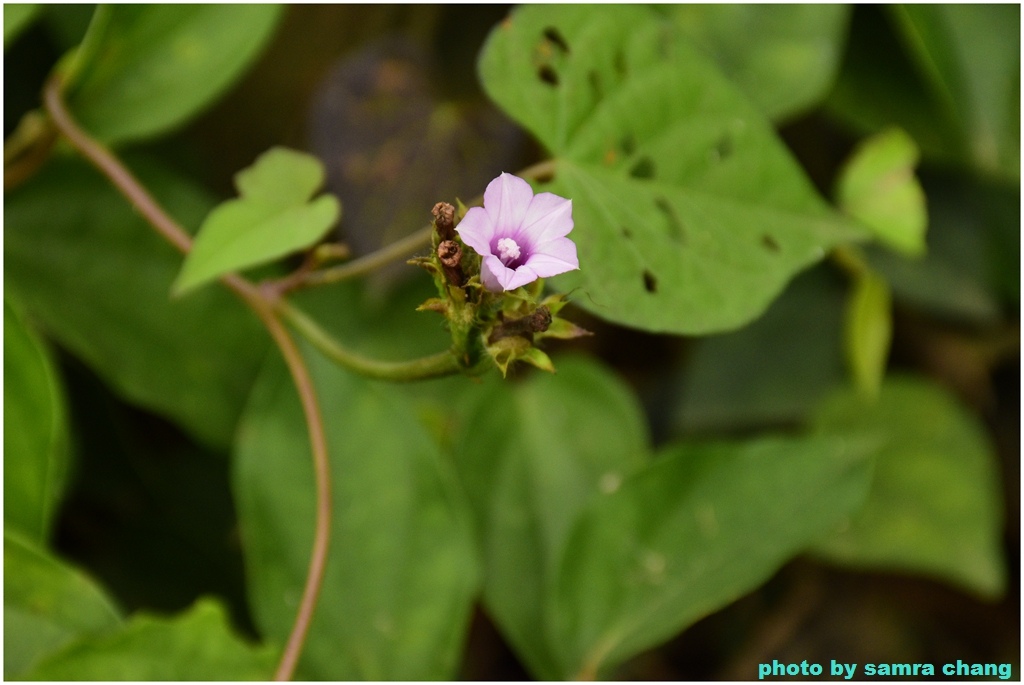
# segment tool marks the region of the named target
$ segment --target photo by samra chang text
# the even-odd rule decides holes
[[[987,676],[1007,680],[1012,677],[1013,668],[1011,663],[971,663],[959,660],[938,665],[927,663],[866,663],[861,665],[830,660],[828,676],[841,676],[846,679],[881,677],[885,678],[905,676],[915,677],[937,677],[960,678],[972,676]],[[822,676],[826,675],[822,664],[805,660],[799,663],[786,663],[774,660],[770,663],[758,663],[758,679],[769,679],[800,676]]]

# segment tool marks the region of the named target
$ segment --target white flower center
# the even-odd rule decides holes
[[[498,241],[497,246],[499,259],[507,266],[513,261],[519,258],[521,254],[520,247],[514,239],[510,238],[503,238]]]

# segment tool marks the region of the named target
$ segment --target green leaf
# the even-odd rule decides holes
[[[555,157],[555,180],[541,187],[572,199],[580,270],[553,279],[559,290],[581,289],[577,303],[610,321],[654,331],[697,334],[736,328],[759,315],[797,272],[822,258],[834,246],[858,237],[861,232],[826,206],[764,118],[706,60],[648,10],[635,7],[529,6],[520,8],[492,32],[481,55],[479,69],[488,95],[543,143]]]
[[[671,6],[670,15],[680,29],[715,60],[721,70],[749,96],[767,116],[775,120],[786,119],[815,105],[827,93],[838,70],[850,11],[846,5],[790,5],[696,4]]]
[[[918,159],[918,149],[913,140],[901,129],[891,128],[862,142],[842,170],[837,185],[837,201],[842,210],[870,228],[878,240],[897,251],[910,256],[922,255],[925,251],[925,233],[927,226],[927,214],[924,193],[913,172]]]
[[[235,181],[241,198],[223,203],[212,211],[205,221],[174,285],[175,294],[184,293],[227,273],[267,263],[290,253],[307,248],[321,239],[340,217],[340,205],[334,196],[324,194],[312,200],[314,193],[323,185],[324,167],[315,157],[278,146],[261,155],[254,164],[238,173]]]
[[[556,653],[542,629],[550,609],[545,594],[571,527],[587,503],[602,492],[614,491],[626,476],[647,462],[648,439],[642,411],[627,387],[601,366],[583,359],[559,359],[557,375],[534,375],[522,385],[496,384],[485,390],[465,413],[454,450],[458,470],[475,511],[485,570],[484,599],[489,612],[537,678],[558,679],[562,674]]]
[[[829,112],[863,132],[870,133],[895,124],[907,131],[923,151],[924,159],[960,165],[1019,181],[1020,119],[1020,10],[1018,5],[971,5],[855,7],[849,44],[837,85],[829,99]]]
[[[3,24],[4,46],[5,51],[22,32],[30,26],[39,15],[40,5],[31,3],[15,4],[6,2],[3,6]]]
[[[869,269],[856,276],[847,306],[844,336],[846,357],[855,385],[868,398],[877,396],[885,373],[892,336],[891,296],[888,284],[884,278]]]
[[[43,343],[19,318],[5,299],[4,313],[4,526],[17,528],[38,543],[44,543],[48,537],[53,516],[60,499],[67,463],[67,428],[62,388],[52,360]]]
[[[625,480],[619,489],[594,503],[573,530],[563,553],[553,596],[556,620],[550,633],[562,656],[563,677],[594,678],[632,655],[656,645],[764,582],[784,563],[861,505],[867,490],[866,444],[855,440],[819,438],[786,439],[766,438],[750,442],[668,447],[651,467]]]
[[[940,97],[950,104],[969,139],[971,158],[977,167],[988,172],[1002,172],[1015,179],[1020,177],[1019,99],[1020,65],[1020,6],[969,4],[965,5],[903,5],[890,7],[903,33],[903,37],[919,67]]]
[[[913,259],[870,245],[865,251],[870,267],[887,279],[897,300],[926,312],[932,316],[976,327],[990,325],[1002,319],[996,285],[992,282],[996,265],[1013,264],[1008,274],[1015,282],[1013,303],[1019,295],[1020,184],[1010,187],[1002,184],[989,186],[960,178],[939,177],[929,179],[928,206],[929,221],[927,255]]]
[[[170,301],[168,292],[181,259],[107,182],[81,161],[62,159],[50,162],[40,174],[5,198],[5,285],[32,317],[40,322],[57,341],[92,367],[102,378],[128,400],[168,416],[207,443],[224,446],[231,442],[236,422],[268,343],[254,317],[230,294],[217,288],[184,301]],[[160,202],[183,225],[196,225],[213,204],[209,196],[183,179],[149,162],[131,165]]]
[[[300,678],[335,680],[394,680],[451,679],[455,675],[477,584],[477,568],[468,515],[438,450],[401,393],[350,375],[312,352],[307,355],[325,423],[333,483],[333,509],[331,551],[320,599],[299,667]],[[313,539],[316,495],[306,426],[296,393],[282,363],[274,356],[257,383],[239,432],[234,479],[251,602],[255,618],[264,635],[283,644],[291,629],[306,576]]]
[[[842,313],[846,287],[823,265],[798,276],[762,317],[738,331],[696,340],[677,384],[678,396],[673,422],[677,433],[718,433],[800,423],[826,394],[845,380],[842,350]]]
[[[34,542],[5,526],[4,543],[4,678],[19,678],[41,658],[71,642],[81,635],[101,633],[116,628],[121,622],[118,610],[102,590],[88,577],[47,553]]]
[[[838,437],[868,433],[877,435],[881,442],[874,454],[874,472],[869,496],[865,506],[817,547],[820,555],[846,566],[923,573],[949,581],[989,598],[999,596],[1006,587],[1006,570],[1002,554],[1002,498],[996,464],[982,424],[943,390],[921,380],[906,377],[887,379],[876,402],[866,402],[853,391],[838,392],[823,405],[815,422],[818,432]]]
[[[232,632],[226,611],[216,599],[200,599],[188,612],[172,618],[159,617],[141,613],[135,615],[121,630],[105,636],[83,638],[44,660],[29,675],[29,679],[65,681],[72,680],[178,681],[189,680],[216,681],[256,681],[269,679],[273,672],[277,650],[270,647],[257,647],[244,642]]]
[[[125,143],[161,134],[184,123],[211,104],[233,84],[256,58],[270,39],[281,13],[279,5],[166,5],[113,5],[94,51],[87,58],[71,94],[70,103],[76,117],[86,130],[107,144]]]

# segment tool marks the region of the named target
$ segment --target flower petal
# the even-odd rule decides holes
[[[479,207],[469,208],[465,216],[455,228],[464,243],[473,248],[478,254],[485,255],[490,254],[491,249],[490,245],[494,232],[494,225],[485,209]]]
[[[559,246],[559,250],[555,253],[539,253],[532,255],[526,263],[519,267],[520,269],[528,267],[543,279],[580,268],[580,263],[575,254],[575,246],[567,239],[563,239],[569,246]]]
[[[534,197],[526,213],[521,231],[529,236],[529,242],[534,246],[538,246],[549,241],[566,236],[574,227],[572,216],[572,201],[550,193],[540,193]]]
[[[533,198],[533,190],[525,180],[507,173],[503,173],[489,183],[484,194],[484,206],[491,219],[495,233],[502,237],[509,237],[517,234]]]
[[[539,276],[533,268],[528,264],[524,264],[516,269],[513,273],[511,277],[505,285],[505,290],[513,290],[536,280]]]
[[[504,266],[498,257],[491,255],[485,256],[481,264],[481,279],[485,287],[492,292],[501,292],[509,289],[507,285],[514,275],[514,271]]]

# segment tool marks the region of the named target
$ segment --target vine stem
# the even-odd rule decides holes
[[[309,435],[315,476],[317,501],[314,540],[305,586],[293,626],[275,674],[276,681],[290,680],[302,651],[316,607],[328,557],[332,511],[330,466],[326,437],[316,392],[307,367],[299,349],[277,316],[274,304],[251,282],[234,273],[222,277],[222,282],[248,304],[267,329],[285,360],[302,405]],[[63,102],[61,78],[56,75],[47,80],[43,93],[44,104],[55,126],[74,148],[108,178],[111,182],[153,227],[156,231],[183,254],[188,254],[192,246],[191,236],[170,216],[114,154],[80,128]]]
[[[399,259],[407,257],[419,249],[429,244],[435,227],[431,224],[424,227],[409,235],[368,254],[341,265],[319,270],[300,270],[273,283],[272,286],[279,295],[296,289],[325,284],[335,283],[366,274]],[[556,169],[556,160],[545,160],[518,172],[518,176],[539,181],[551,177]],[[483,197],[479,196],[468,202],[472,206],[483,202]]]

